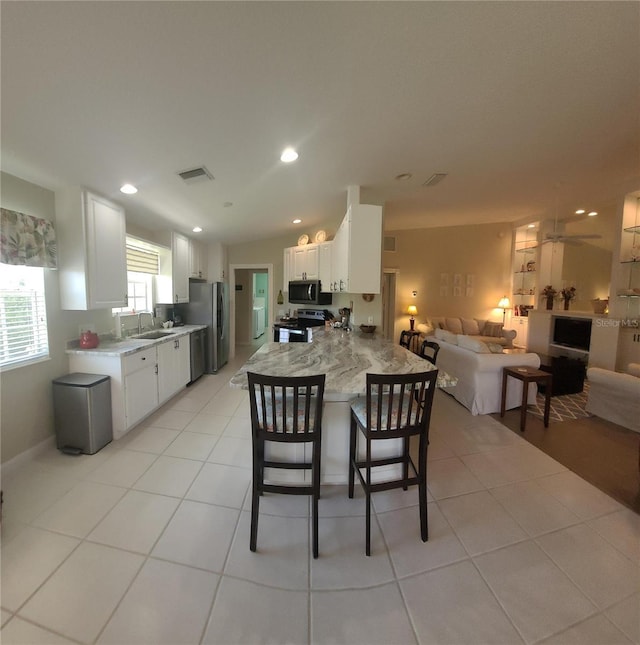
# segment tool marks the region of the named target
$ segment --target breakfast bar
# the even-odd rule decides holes
[[[321,479],[323,483],[347,483],[349,442],[350,402],[354,397],[366,395],[366,373],[389,374],[416,373],[437,369],[430,362],[394,343],[375,334],[365,334],[330,328],[314,331],[312,343],[266,343],[253,355],[233,377],[230,382],[231,387],[247,389],[247,371],[276,376],[305,376],[322,373],[326,374],[323,419],[323,433]],[[457,382],[456,377],[439,371],[437,385],[442,388],[453,387]]]

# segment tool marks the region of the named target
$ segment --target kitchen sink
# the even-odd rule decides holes
[[[156,331],[152,331],[148,332],[135,336],[135,338],[140,339],[159,339],[173,334],[175,332],[167,331],[162,331],[158,330]]]

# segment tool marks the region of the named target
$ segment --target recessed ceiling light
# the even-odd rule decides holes
[[[575,215],[576,214],[580,215],[585,213],[586,212],[585,209],[579,209],[575,211]]]
[[[301,219],[297,218],[293,220],[292,219],[292,223],[296,224],[300,224],[302,221]]]
[[[395,178],[398,181],[407,181],[412,178],[412,174],[407,172],[408,173],[402,173],[397,175]]]
[[[588,213],[588,217],[593,217],[598,215],[599,214],[595,211],[592,211]]]
[[[123,185],[120,189],[121,192],[125,194],[134,194],[138,192],[137,188],[131,184],[127,184],[129,183]]]
[[[201,227],[197,226],[192,229],[192,230],[195,234],[196,233],[202,232],[203,229]]]
[[[282,152],[280,159],[284,162],[288,164],[298,159],[298,154],[293,148],[289,147]]]
[[[535,228],[535,224],[529,224],[528,227],[530,229]]]

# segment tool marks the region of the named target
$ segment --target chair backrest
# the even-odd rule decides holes
[[[435,365],[437,357],[440,347],[438,343],[426,340],[422,342],[419,352],[419,355],[423,358],[429,361]]]
[[[434,370],[412,374],[388,375],[367,373],[366,411],[367,433],[379,438],[389,438],[419,434],[428,431],[438,370]]]
[[[409,349],[410,348],[411,338],[412,337],[410,333],[406,331],[402,331],[400,335],[400,339],[399,344],[407,349]]]
[[[325,378],[324,374],[301,377],[283,377],[269,376],[248,372],[248,377],[252,431],[254,436],[260,435],[270,441],[296,442],[316,440],[320,435]]]

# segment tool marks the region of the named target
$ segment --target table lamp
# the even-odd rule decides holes
[[[503,324],[504,326],[506,315],[506,310],[511,308],[509,299],[505,294],[500,300],[498,304],[498,307],[503,309]]]
[[[407,311],[407,312],[411,317],[409,323],[410,321],[410,330],[414,332],[414,327],[415,321],[414,316],[418,315],[417,307],[414,305],[409,305]]]

